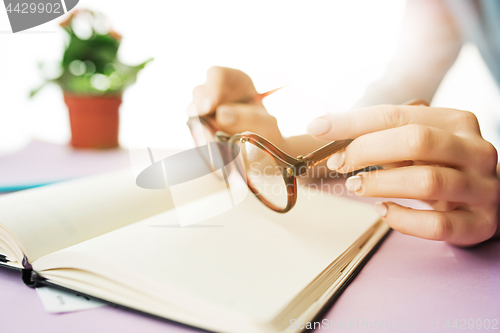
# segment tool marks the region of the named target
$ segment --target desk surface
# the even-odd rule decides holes
[[[500,249],[500,241],[490,241],[470,249],[457,248],[442,242],[428,241],[407,236],[393,231],[359,274],[325,315],[323,331],[353,331],[428,332],[456,332],[461,326],[473,332],[492,332],[493,319],[498,321],[496,327],[500,331]],[[79,332],[109,333],[118,332],[195,332],[196,330],[108,306],[78,312],[62,314],[50,314],[45,311],[35,290],[27,287],[21,281],[20,272],[0,268],[0,333],[36,332],[40,333]],[[490,322],[490,329],[468,329],[470,319]]]

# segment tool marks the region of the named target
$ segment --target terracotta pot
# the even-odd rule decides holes
[[[118,138],[119,128],[119,110],[122,100],[121,95],[90,96],[82,95],[75,95],[64,92],[64,99],[69,111],[69,115],[72,135],[71,142],[72,146],[78,148],[96,148],[100,149],[107,148],[115,148],[119,146]]]

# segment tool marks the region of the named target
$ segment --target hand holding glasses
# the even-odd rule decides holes
[[[194,139],[198,145],[203,145],[206,141],[218,143],[219,142],[230,143],[230,145],[216,145],[224,159],[237,161],[236,157],[240,152],[242,159],[236,163],[237,170],[246,181],[249,188],[261,202],[271,209],[279,213],[285,213],[292,209],[296,203],[297,197],[297,177],[305,173],[310,169],[346,147],[351,143],[352,139],[334,141],[304,156],[293,157],[284,152],[262,136],[251,132],[243,132],[231,136],[219,130],[213,115],[198,116],[204,133],[197,133],[193,124],[198,117],[189,117],[188,124]],[[406,103],[410,105],[426,104],[423,100],[416,100]],[[266,93],[257,95],[254,99],[261,99],[278,89]]]

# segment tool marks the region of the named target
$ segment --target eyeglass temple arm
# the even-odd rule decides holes
[[[340,151],[349,145],[353,141],[351,138],[346,140],[342,140],[334,141],[314,151],[303,157],[309,168],[316,165],[322,162],[332,155]]]

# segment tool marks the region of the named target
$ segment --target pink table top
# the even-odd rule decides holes
[[[20,190],[56,182],[95,174],[118,169],[126,166],[130,164],[130,158],[127,150],[121,149],[98,150],[74,149],[69,146],[60,145],[39,141],[32,141],[24,148],[14,153],[8,155],[0,156],[0,192],[8,192],[12,190]]]
[[[494,320],[498,321],[496,327],[500,330],[500,247],[500,241],[490,241],[470,249],[457,248],[442,242],[428,241],[407,236],[393,231],[339,298],[324,315],[323,328],[316,331],[379,331],[384,330],[392,332],[454,332],[462,327],[473,332],[492,332]],[[116,332],[194,332],[198,330],[109,306],[65,314],[50,314],[45,311],[35,290],[27,287],[21,281],[20,272],[0,268],[0,333],[36,332],[40,333],[79,332],[109,333]],[[478,322],[490,324],[490,329],[477,329]],[[469,328],[470,320],[474,320],[473,330]]]

